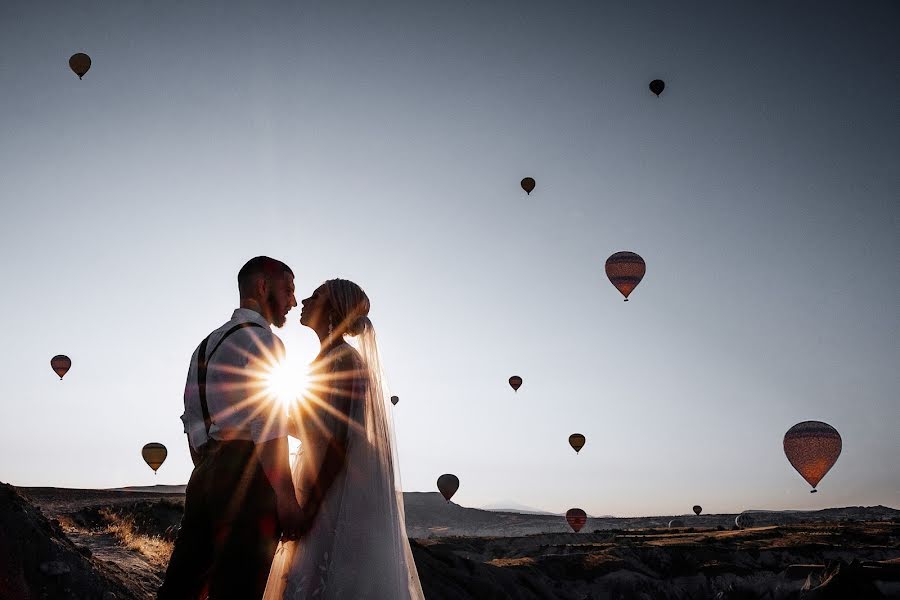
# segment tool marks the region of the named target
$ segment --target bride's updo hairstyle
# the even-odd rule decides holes
[[[342,335],[357,336],[361,335],[372,328],[372,324],[368,317],[370,302],[368,297],[359,285],[351,281],[343,279],[332,279],[324,283],[327,290],[332,310],[332,317],[338,332]]]

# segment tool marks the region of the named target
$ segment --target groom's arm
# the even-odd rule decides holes
[[[286,437],[280,437],[257,445],[257,456],[268,480],[275,492],[277,509],[280,524],[286,538],[291,539],[295,538],[300,525],[300,510],[291,476],[288,457],[289,451]]]

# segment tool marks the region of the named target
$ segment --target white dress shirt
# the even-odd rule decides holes
[[[211,419],[210,438],[217,440],[249,440],[258,444],[288,435],[287,413],[267,387],[267,373],[277,361],[284,360],[284,344],[271,330],[269,323],[258,312],[244,308],[237,308],[229,321],[211,333],[206,347],[207,365],[206,399]],[[185,412],[181,417],[190,445],[196,450],[208,440],[199,398],[198,381],[198,346],[191,358],[184,395]],[[245,327],[234,332],[209,356],[228,330],[239,323],[255,322],[263,327]]]

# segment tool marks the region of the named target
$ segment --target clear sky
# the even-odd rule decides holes
[[[335,275],[352,279],[367,289],[393,394],[404,489],[431,491],[440,473],[455,472],[463,484],[454,500],[468,507],[510,501],[560,512],[577,505],[596,515],[682,514],[697,502],[708,512],[900,503],[900,268],[900,119],[897,112],[900,5],[893,1],[815,3],[751,2],[385,2],[120,2],[44,3],[9,0],[0,4],[0,239],[4,343],[0,347],[0,480],[23,486],[97,487],[185,483],[191,468],[179,417],[189,354],[208,332],[228,319],[237,302],[235,273],[250,256],[267,253],[292,265],[299,297]],[[844,454],[813,495],[782,454],[782,436],[792,424],[808,419],[827,421],[843,434]],[[619,249],[641,253],[648,273],[626,305],[603,274],[605,258]],[[317,348],[295,310],[281,334],[293,359],[308,362]],[[171,454],[156,477],[140,458],[140,447],[149,440],[165,443]],[[68,70],[67,58],[80,50],[92,55],[93,66],[82,82]],[[62,352],[75,364],[62,384],[50,371],[49,359]],[[588,436],[578,457],[566,443],[573,431]],[[668,85],[659,99],[646,88],[655,77]],[[527,175],[538,183],[529,197],[517,185]],[[526,381],[516,395],[506,383],[514,373]]]

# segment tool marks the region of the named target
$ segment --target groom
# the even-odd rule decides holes
[[[205,338],[191,358],[184,398],[185,410],[182,418],[195,467],[187,485],[184,515],[163,584],[158,593],[159,600],[193,600],[198,598],[251,600],[261,598],[279,538],[296,539],[304,524],[291,479],[287,439],[288,426],[284,413],[265,390],[264,373],[274,360],[283,357],[283,344],[269,326],[283,327],[288,312],[298,304],[294,295],[293,271],[284,263],[262,255],[247,262],[238,273],[240,304],[230,320]]]

